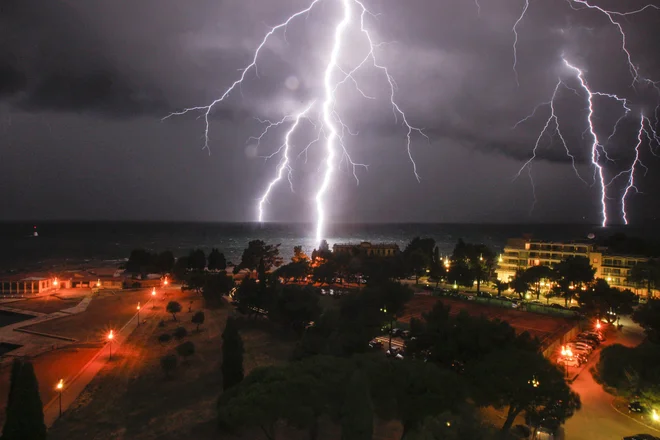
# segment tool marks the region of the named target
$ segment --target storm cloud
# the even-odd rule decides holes
[[[324,0],[267,44],[244,84],[210,113],[210,157],[202,150],[204,125],[201,112],[160,120],[172,112],[213,102],[240,74],[268,29],[309,4],[302,0],[200,0],[193,3],[176,0],[118,0],[113,2],[6,0],[0,4],[0,109],[5,116],[1,129],[0,195],[11,193],[17,207],[2,214],[8,219],[40,216],[39,203],[55,194],[68,197],[84,181],[88,197],[110,200],[120,206],[115,211],[53,208],[43,215],[59,218],[108,217],[126,219],[254,220],[254,202],[273,173],[277,158],[262,160],[280,147],[282,132],[276,130],[256,148],[251,138],[264,128],[255,118],[277,120],[323,95],[323,75],[334,24],[340,13],[336,1]],[[514,178],[527,160],[550,113],[550,105],[541,105],[532,118],[515,125],[551,97],[558,80],[562,80],[556,111],[572,158],[568,156],[552,126],[539,142],[532,176],[536,176],[538,205],[532,221],[598,221],[597,192],[574,177],[573,161],[582,177],[592,175],[586,98],[574,73],[563,66],[562,56],[579,66],[593,89],[626,97],[632,110],[606,145],[614,160],[606,164],[608,178],[630,166],[640,111],[653,120],[659,94],[649,82],[633,83],[617,28],[598,12],[568,2],[534,1],[518,27],[517,76],[513,69],[513,25],[522,12],[522,2],[507,0],[482,1],[479,10],[474,2],[458,0],[367,1],[372,13],[367,24],[380,43],[376,54],[397,81],[396,99],[412,124],[424,128],[431,141],[414,135],[412,153],[420,168],[422,183],[415,181],[405,147],[405,129],[394,121],[387,84],[379,69],[367,66],[355,74],[365,99],[350,81],[337,90],[337,111],[357,135],[345,141],[354,159],[370,165],[369,171],[359,170],[359,187],[350,172],[342,171],[333,191],[337,219],[356,221],[526,221],[532,201],[528,181]],[[297,157],[297,153],[315,137],[314,127],[306,124],[297,140],[294,194],[285,185],[271,198],[271,219],[287,221],[312,219],[310,202],[319,180],[320,149],[310,148],[309,155]],[[622,20],[634,64],[642,77],[660,79],[660,11],[652,9]],[[595,123],[601,138],[607,138],[623,111],[618,103],[598,96]],[[631,203],[641,220],[660,215],[651,203],[656,182],[652,176],[640,181],[640,192]],[[340,65],[348,71],[365,55],[364,42],[354,28]],[[57,177],[32,160],[62,151],[69,161],[59,163]],[[81,170],[97,166],[99,176],[91,186]],[[658,163],[645,143],[642,158],[651,168]],[[384,191],[382,184],[397,169],[397,187]],[[558,211],[553,192],[572,194],[562,201],[567,207]],[[43,175],[57,183],[46,191],[41,185]],[[158,206],[144,200],[166,201],[172,212]],[[644,4],[638,0],[625,3],[628,11]],[[614,181],[610,195],[616,199],[621,189]],[[462,204],[466,190],[473,201],[472,207]],[[419,192],[429,207],[415,205]],[[617,3],[601,1],[603,7],[622,8]],[[149,169],[134,168],[126,163],[140,163]],[[390,205],[400,206],[401,212],[389,212]],[[17,199],[16,192],[26,192],[29,197]],[[141,202],[133,199],[137,187]]]

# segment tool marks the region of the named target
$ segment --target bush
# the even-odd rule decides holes
[[[158,338],[158,341],[161,343],[165,343],[169,342],[172,338],[170,334],[164,333],[165,334],[161,334]]]
[[[161,357],[160,362],[161,367],[165,373],[166,377],[170,377],[171,372],[175,370],[178,363],[177,355],[173,354],[169,354]]]
[[[177,320],[175,314],[181,312],[182,308],[181,304],[179,302],[175,301],[171,301],[166,305],[166,310],[167,312],[172,314],[174,322],[175,321]]]
[[[203,311],[197,311],[192,317],[192,323],[193,323],[197,325],[197,332],[199,332],[199,326],[204,323],[205,319],[205,316]]]
[[[193,342],[191,341],[186,341],[176,347],[176,350],[179,355],[185,359],[186,359],[190,356],[192,356],[195,352],[195,346]]]
[[[165,322],[164,320],[160,320],[158,324],[158,327],[162,327],[161,328],[165,327]]]
[[[174,337],[177,339],[181,339],[187,336],[188,334],[187,330],[183,327],[177,327],[174,332]]]

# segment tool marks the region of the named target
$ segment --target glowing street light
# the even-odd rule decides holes
[[[59,395],[59,417],[63,416],[62,415],[62,393],[64,385],[63,380],[64,379],[60,379],[56,386],[56,389]]]
[[[660,413],[659,415],[656,409],[653,409],[652,412],[651,416],[652,420],[656,422],[660,421]]]
[[[156,292],[155,286],[152,290],[151,294],[152,296],[152,309],[154,309],[155,308]]]
[[[101,286],[101,282],[100,279],[97,279],[96,287],[100,287]]]
[[[107,338],[109,342],[109,360],[113,359],[112,358],[112,343],[114,336],[113,330],[110,330],[109,334],[108,334]]]
[[[527,382],[530,384],[535,388],[537,388],[540,384],[540,383],[536,378],[534,375],[533,378]]]
[[[166,276],[163,282],[163,285],[166,286],[167,286],[169,282],[168,281],[167,277]]]
[[[599,319],[596,322],[596,329],[600,330],[601,328],[601,323]]]
[[[140,302],[138,302],[137,307],[137,326],[141,325],[140,324],[140,309],[141,307]]]

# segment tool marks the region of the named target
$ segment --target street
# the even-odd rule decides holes
[[[606,392],[593,378],[590,369],[597,364],[600,353],[599,349],[592,357],[582,372],[571,386],[580,396],[582,403],[582,409],[566,422],[564,429],[565,434],[563,438],[570,440],[620,440],[629,435],[644,433],[660,435],[660,427],[654,430],[639,423],[614,409],[612,405],[613,396]],[[608,339],[603,346],[615,343],[631,346],[639,344],[644,336],[641,328],[632,322],[629,317],[622,317],[621,322],[624,326],[622,332],[613,331],[608,334]]]

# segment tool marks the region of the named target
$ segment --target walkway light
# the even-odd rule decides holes
[[[112,343],[114,336],[113,330],[110,330],[109,334],[108,334],[107,338],[109,342],[109,360],[113,359],[112,358]]]
[[[652,416],[651,414],[652,420],[657,422],[660,421],[660,416],[655,408],[654,410],[653,408],[652,412]]]
[[[64,379],[60,379],[56,386],[56,390],[58,391],[59,396],[59,417],[63,416],[62,415],[62,393],[64,385],[63,380]]]

